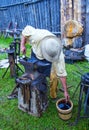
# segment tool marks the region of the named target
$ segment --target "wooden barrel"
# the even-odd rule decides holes
[[[64,120],[69,120],[71,118],[72,114],[73,104],[71,100],[70,100],[66,103],[65,99],[63,98],[59,99],[56,103],[56,109],[57,107],[59,117]]]

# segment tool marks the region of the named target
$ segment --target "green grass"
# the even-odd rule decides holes
[[[79,91],[79,87],[78,90],[75,94],[74,98],[72,98],[74,92],[80,80],[82,78],[77,75],[73,73],[77,70],[78,70],[75,65],[76,64],[80,66],[83,70],[84,73],[89,71],[89,70],[82,66],[88,66],[88,62],[86,61],[80,61],[82,62],[77,62],[74,64],[66,64],[67,74],[68,72],[67,81],[68,86],[73,86],[69,89],[68,90],[70,95],[70,99],[71,99],[74,105],[72,114],[72,118],[68,121],[64,121],[59,118],[57,109],[56,108],[56,104],[51,101],[50,96],[49,99],[49,105],[47,109],[42,115],[40,118],[31,116],[24,112],[18,109],[18,100],[16,99],[12,100],[8,100],[7,97],[7,95],[11,92],[15,85],[15,80],[14,78],[10,78],[10,72],[9,70],[6,75],[2,80],[2,75],[5,71],[7,69],[1,69],[0,67],[0,130],[88,130],[89,128],[89,119],[85,118],[86,119],[80,119],[77,125],[75,126],[69,126],[68,123],[70,122],[74,122],[77,116],[78,103]],[[2,39],[4,38],[0,39],[0,48],[3,47],[8,47],[10,42],[13,40],[11,39]],[[58,91],[58,97],[60,98],[64,97],[62,92]],[[31,54],[30,53],[30,51],[29,51],[27,55]],[[60,82],[58,87],[61,87]],[[27,44],[27,48],[29,49],[29,47]],[[1,58],[1,53],[0,56]],[[3,58],[5,58],[4,56]]]

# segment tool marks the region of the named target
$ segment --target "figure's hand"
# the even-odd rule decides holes
[[[68,102],[70,98],[68,92],[66,91],[64,91],[64,95],[66,100],[66,102]]]
[[[26,47],[25,46],[21,46],[21,50],[22,54],[26,54]]]
[[[26,46],[25,48],[26,40],[26,36],[25,38],[22,34],[21,43],[21,47],[20,45],[21,49],[21,51],[25,56],[26,52]]]

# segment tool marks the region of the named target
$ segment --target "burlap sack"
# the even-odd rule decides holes
[[[64,26],[64,33],[66,37],[71,38],[82,35],[83,31],[83,25],[79,22],[74,20],[70,20],[66,22]]]

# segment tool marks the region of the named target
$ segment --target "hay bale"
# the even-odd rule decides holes
[[[64,33],[66,37],[71,38],[82,35],[83,31],[83,25],[79,22],[74,20],[70,20],[66,22],[64,26]]]

